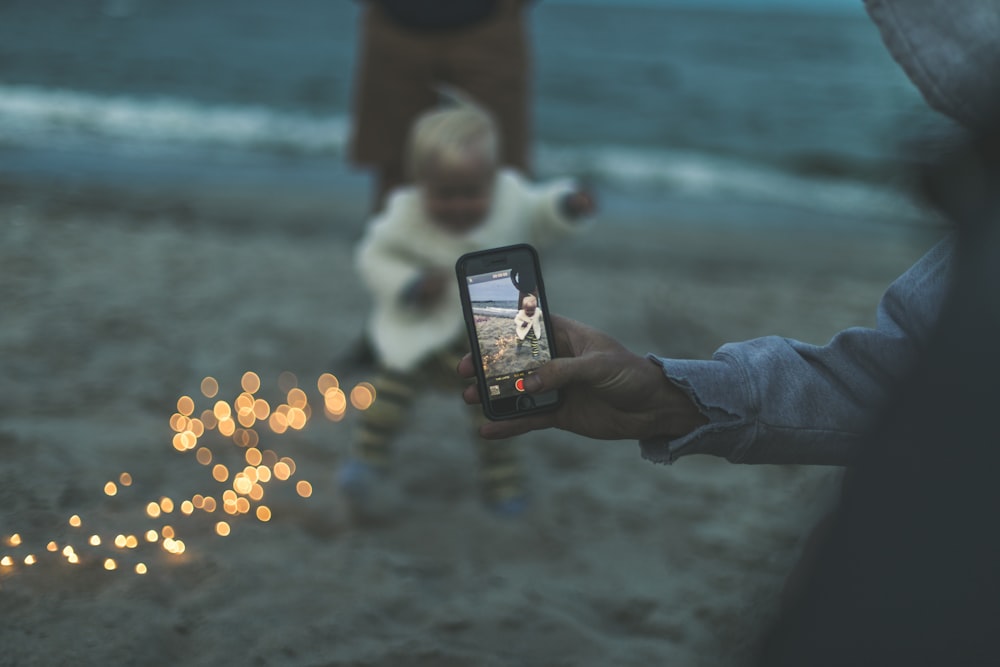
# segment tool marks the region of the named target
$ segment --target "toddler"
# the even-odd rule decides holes
[[[522,307],[515,316],[515,331],[517,338],[517,351],[520,352],[525,340],[529,341],[532,357],[537,358],[539,354],[539,342],[541,335],[541,328],[542,324],[541,311],[537,306],[537,299],[534,295],[528,294],[522,299]]]
[[[530,183],[516,171],[498,168],[498,133],[492,115],[469,100],[459,98],[453,106],[424,113],[412,126],[407,147],[408,168],[413,185],[396,189],[390,196],[385,209],[369,225],[356,253],[357,268],[374,301],[368,329],[378,368],[375,379],[376,401],[362,414],[353,453],[338,472],[338,482],[347,499],[360,511],[377,503],[379,482],[390,470],[390,445],[408,423],[407,410],[419,393],[431,386],[454,391],[456,364],[469,348],[454,270],[455,262],[463,253],[522,242],[543,246],[576,230],[578,220],[595,209],[590,194],[565,180],[542,185]],[[522,475],[510,442],[485,441],[476,436],[474,422],[472,435],[478,443],[483,499],[488,507],[502,514],[517,514],[526,506]]]

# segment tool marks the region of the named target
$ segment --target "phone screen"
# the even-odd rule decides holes
[[[528,246],[516,246],[475,254],[459,264],[459,278],[463,283],[463,298],[467,319],[471,319],[470,334],[474,334],[473,353],[481,367],[481,392],[487,416],[495,419],[513,416],[552,406],[559,401],[556,393],[528,396],[524,389],[524,378],[531,372],[552,359],[552,352],[547,307],[535,253]]]

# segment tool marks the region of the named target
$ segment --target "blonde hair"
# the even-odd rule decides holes
[[[527,294],[522,300],[522,308],[526,307],[530,300],[537,308],[538,303],[537,298],[532,294]]]
[[[457,89],[441,87],[437,90],[449,105],[426,112],[415,121],[410,132],[407,150],[407,166],[409,175],[415,182],[425,177],[432,166],[457,162],[465,158],[471,153],[477,153],[494,165],[498,163],[499,141],[499,132],[492,115],[466,95]]]

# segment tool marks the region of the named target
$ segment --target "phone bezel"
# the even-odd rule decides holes
[[[456,263],[456,271],[466,327],[472,353],[478,388],[484,414],[488,419],[496,421],[517,418],[558,408],[562,397],[557,390],[534,395],[524,394],[491,400],[487,393],[486,377],[469,293],[467,277],[510,268],[513,263],[509,256],[523,253],[528,260],[533,271],[539,299],[543,305],[542,310],[544,333],[551,357],[555,358],[555,344],[549,311],[549,303],[545,290],[538,253],[531,245],[522,243],[468,253],[459,258]]]

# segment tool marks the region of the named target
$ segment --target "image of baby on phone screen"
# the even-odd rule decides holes
[[[524,297],[521,303],[522,307],[515,316],[515,331],[517,339],[517,352],[521,351],[525,341],[529,342],[532,358],[538,358],[540,354],[539,342],[542,335],[542,312],[537,303],[537,298],[530,294]]]
[[[348,502],[364,511],[375,503],[390,475],[393,443],[414,426],[408,409],[431,388],[453,393],[456,388],[455,366],[470,347],[455,272],[456,260],[466,253],[526,242],[540,249],[574,233],[595,208],[591,193],[568,178],[539,184],[500,164],[498,127],[492,115],[469,98],[456,94],[450,103],[421,115],[412,127],[407,148],[410,184],[397,189],[389,196],[386,207],[371,220],[355,254],[360,278],[372,297],[372,309],[366,328],[376,361],[376,402],[362,413],[353,449],[338,473],[338,483]],[[485,442],[475,432],[483,416],[474,408],[469,431],[469,442],[478,444],[484,504],[505,515],[519,512],[525,504],[522,477],[511,443]],[[518,341],[528,340],[533,354],[543,339],[538,303],[519,305],[528,324]],[[503,315],[500,335],[512,342],[509,314]]]

